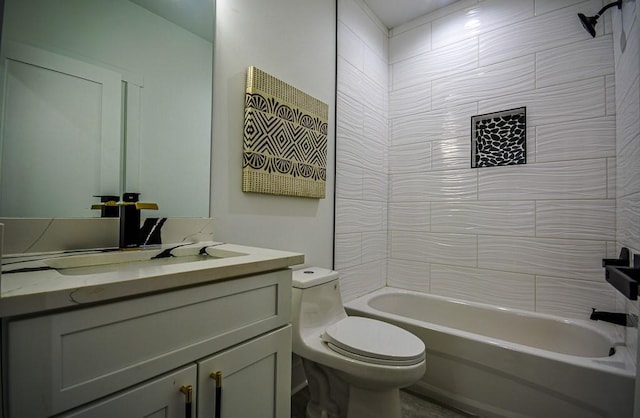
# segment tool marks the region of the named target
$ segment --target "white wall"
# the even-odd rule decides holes
[[[363,3],[362,0],[339,0],[338,47],[337,131],[336,135],[337,153],[335,267],[340,272],[342,297],[347,300],[385,285],[387,260],[388,140],[387,111],[388,107],[388,41],[387,30]]]
[[[223,241],[301,252],[305,253],[306,264],[331,268],[333,241],[334,136],[335,70],[335,5],[334,1],[288,0],[255,1],[251,0],[217,0],[214,63],[214,84],[211,215],[215,223],[215,239]],[[243,121],[246,71],[251,64],[329,105],[329,137],[326,198],[322,200],[246,193],[241,190]]]
[[[617,255],[615,231],[615,87],[610,13],[600,20],[597,37],[593,40],[579,24],[577,12],[594,13],[603,5],[601,1],[568,2],[487,0],[479,2],[462,1],[392,30],[390,41],[391,82],[390,91],[390,190],[389,223],[391,249],[387,279],[388,285],[534,311],[585,318],[592,307],[607,310],[615,309],[615,292],[605,281],[600,259]],[[527,106],[527,165],[470,169],[470,116],[522,106]]]

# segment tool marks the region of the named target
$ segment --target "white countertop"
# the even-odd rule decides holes
[[[109,268],[97,273],[83,274],[82,268],[78,268],[71,274],[47,267],[46,259],[71,256],[65,253],[11,255],[3,257],[3,273],[0,279],[0,317],[4,317],[41,312],[49,310],[76,306],[171,289],[279,269],[304,263],[304,254],[224,243],[216,243],[214,248],[244,254],[225,258],[212,258],[180,263],[161,265],[141,262],[133,263],[109,264]],[[24,272],[8,273],[13,269],[20,269]],[[171,248],[175,245],[167,244],[161,248]]]

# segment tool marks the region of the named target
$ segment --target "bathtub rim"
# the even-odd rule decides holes
[[[504,349],[518,351],[552,360],[603,371],[626,377],[635,377],[635,366],[627,345],[622,337],[618,335],[614,325],[571,318],[507,307],[503,307],[445,296],[386,286],[349,301],[344,304],[349,315],[355,315],[351,312],[366,312],[379,317],[387,317],[397,322],[404,322],[420,328],[422,324],[429,324],[429,328],[435,331],[451,334],[464,338],[497,346]],[[607,339],[616,351],[614,355],[605,357],[588,357],[559,353],[544,349],[460,330],[379,310],[370,306],[367,302],[372,298],[386,294],[409,294],[421,297],[437,299],[441,301],[459,303],[475,307],[534,317],[574,325],[588,329]],[[430,348],[428,342],[424,342],[427,348],[427,356]]]

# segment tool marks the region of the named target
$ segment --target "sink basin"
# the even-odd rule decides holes
[[[199,244],[195,244],[176,248],[171,253],[172,255],[159,258],[152,258],[166,251],[165,249],[129,250],[68,256],[43,260],[46,265],[55,269],[60,273],[66,275],[82,275],[104,273],[116,270],[128,270],[185,263],[242,256],[247,254],[221,249],[214,246],[209,247]],[[206,247],[205,253],[201,255],[200,250]]]

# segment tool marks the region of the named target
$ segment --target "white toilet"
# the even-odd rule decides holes
[[[419,338],[400,328],[384,322],[360,317],[347,317],[342,303],[337,272],[316,267],[293,271],[292,315],[293,329],[292,349],[294,353],[301,356],[310,391],[310,400],[307,406],[307,418],[321,418],[400,418],[399,388],[413,384],[425,374],[425,345]]]

